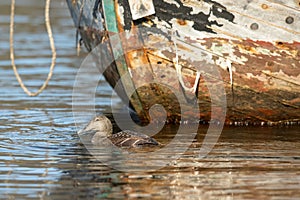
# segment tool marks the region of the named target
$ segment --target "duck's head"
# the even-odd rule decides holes
[[[85,127],[83,131],[86,132],[98,132],[105,133],[106,136],[108,136],[112,135],[112,126],[111,122],[107,117],[102,115],[103,116],[97,116],[92,119],[89,124]]]

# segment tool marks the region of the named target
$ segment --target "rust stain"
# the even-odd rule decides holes
[[[263,4],[261,5],[262,9],[268,9],[270,7],[266,4]]]
[[[298,98],[296,98],[289,101],[291,104],[300,104],[300,97]]]
[[[255,44],[255,46],[257,46],[268,49],[275,49],[274,46],[274,44],[270,42],[266,41],[256,41],[254,42],[253,40],[249,39],[246,41],[251,44]]]
[[[286,43],[279,41],[278,40],[275,44],[277,48],[278,48],[290,51],[296,50],[297,52],[300,48],[300,44],[299,42],[287,43]]]
[[[188,25],[187,24],[186,20],[178,19],[177,18],[177,23],[182,26]]]
[[[268,116],[269,114],[269,116],[274,115],[275,115],[276,111],[275,111],[268,109],[263,108],[259,108],[258,111],[262,113],[263,113]]]
[[[273,78],[271,77],[269,78],[268,79],[268,84],[270,85],[274,85]]]
[[[281,48],[285,46],[284,45],[283,42],[279,41],[278,41],[275,43],[277,47]]]
[[[258,53],[257,52],[254,47],[252,47],[246,44],[247,45],[240,44],[236,45],[240,48],[238,49],[243,49],[248,52],[254,54]]]
[[[279,65],[275,63],[272,61],[267,61],[265,65],[265,69],[273,72],[279,72],[280,70],[280,69]]]
[[[273,61],[270,61],[266,62],[266,67],[271,67],[271,69],[274,65],[274,62]]]

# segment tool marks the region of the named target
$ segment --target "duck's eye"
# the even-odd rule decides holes
[[[95,121],[100,121],[100,119],[99,118],[95,118]]]

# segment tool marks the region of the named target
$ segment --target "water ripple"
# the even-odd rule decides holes
[[[3,34],[0,39],[0,111],[0,198],[9,199],[71,199],[113,199],[136,198],[159,199],[275,199],[300,198],[300,161],[299,128],[225,128],[219,141],[212,152],[205,158],[199,159],[198,154],[207,127],[200,127],[197,137],[186,153],[178,160],[171,161],[168,166],[154,172],[124,173],[113,169],[100,162],[85,148],[77,134],[72,112],[72,93],[75,76],[81,62],[86,53],[76,56],[75,41],[75,29],[65,1],[52,0],[51,7],[51,20],[57,52],[57,65],[48,87],[40,96],[34,98],[26,96],[17,82],[11,69],[9,57],[9,17],[10,3],[6,1],[0,1],[0,30]],[[29,0],[25,1],[17,1],[15,35],[15,47],[18,67],[22,77],[31,90],[37,90],[47,76],[51,59],[51,53],[43,19],[44,2],[39,0]],[[104,111],[110,106],[111,90],[106,84],[97,96],[97,109]],[[159,135],[155,136],[162,144],[168,144],[174,137],[176,127],[166,126]],[[99,155],[104,159],[111,158],[110,154],[100,151]],[[167,157],[172,157],[174,152],[167,152],[161,156],[161,161]],[[116,165],[122,164],[117,156],[113,158]],[[85,98],[84,94],[77,94],[81,97]],[[160,160],[154,161],[159,164]]]

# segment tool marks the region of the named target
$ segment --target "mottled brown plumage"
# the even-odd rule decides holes
[[[109,119],[105,116],[96,116],[96,117],[92,119],[90,123],[81,131],[86,133],[89,132],[94,134],[94,135],[91,140],[92,143],[95,144],[107,143],[108,140],[113,144],[120,147],[135,147],[147,145],[159,145],[159,143],[154,139],[144,134],[135,132],[134,131],[126,130],[113,134],[112,131],[112,125]]]

